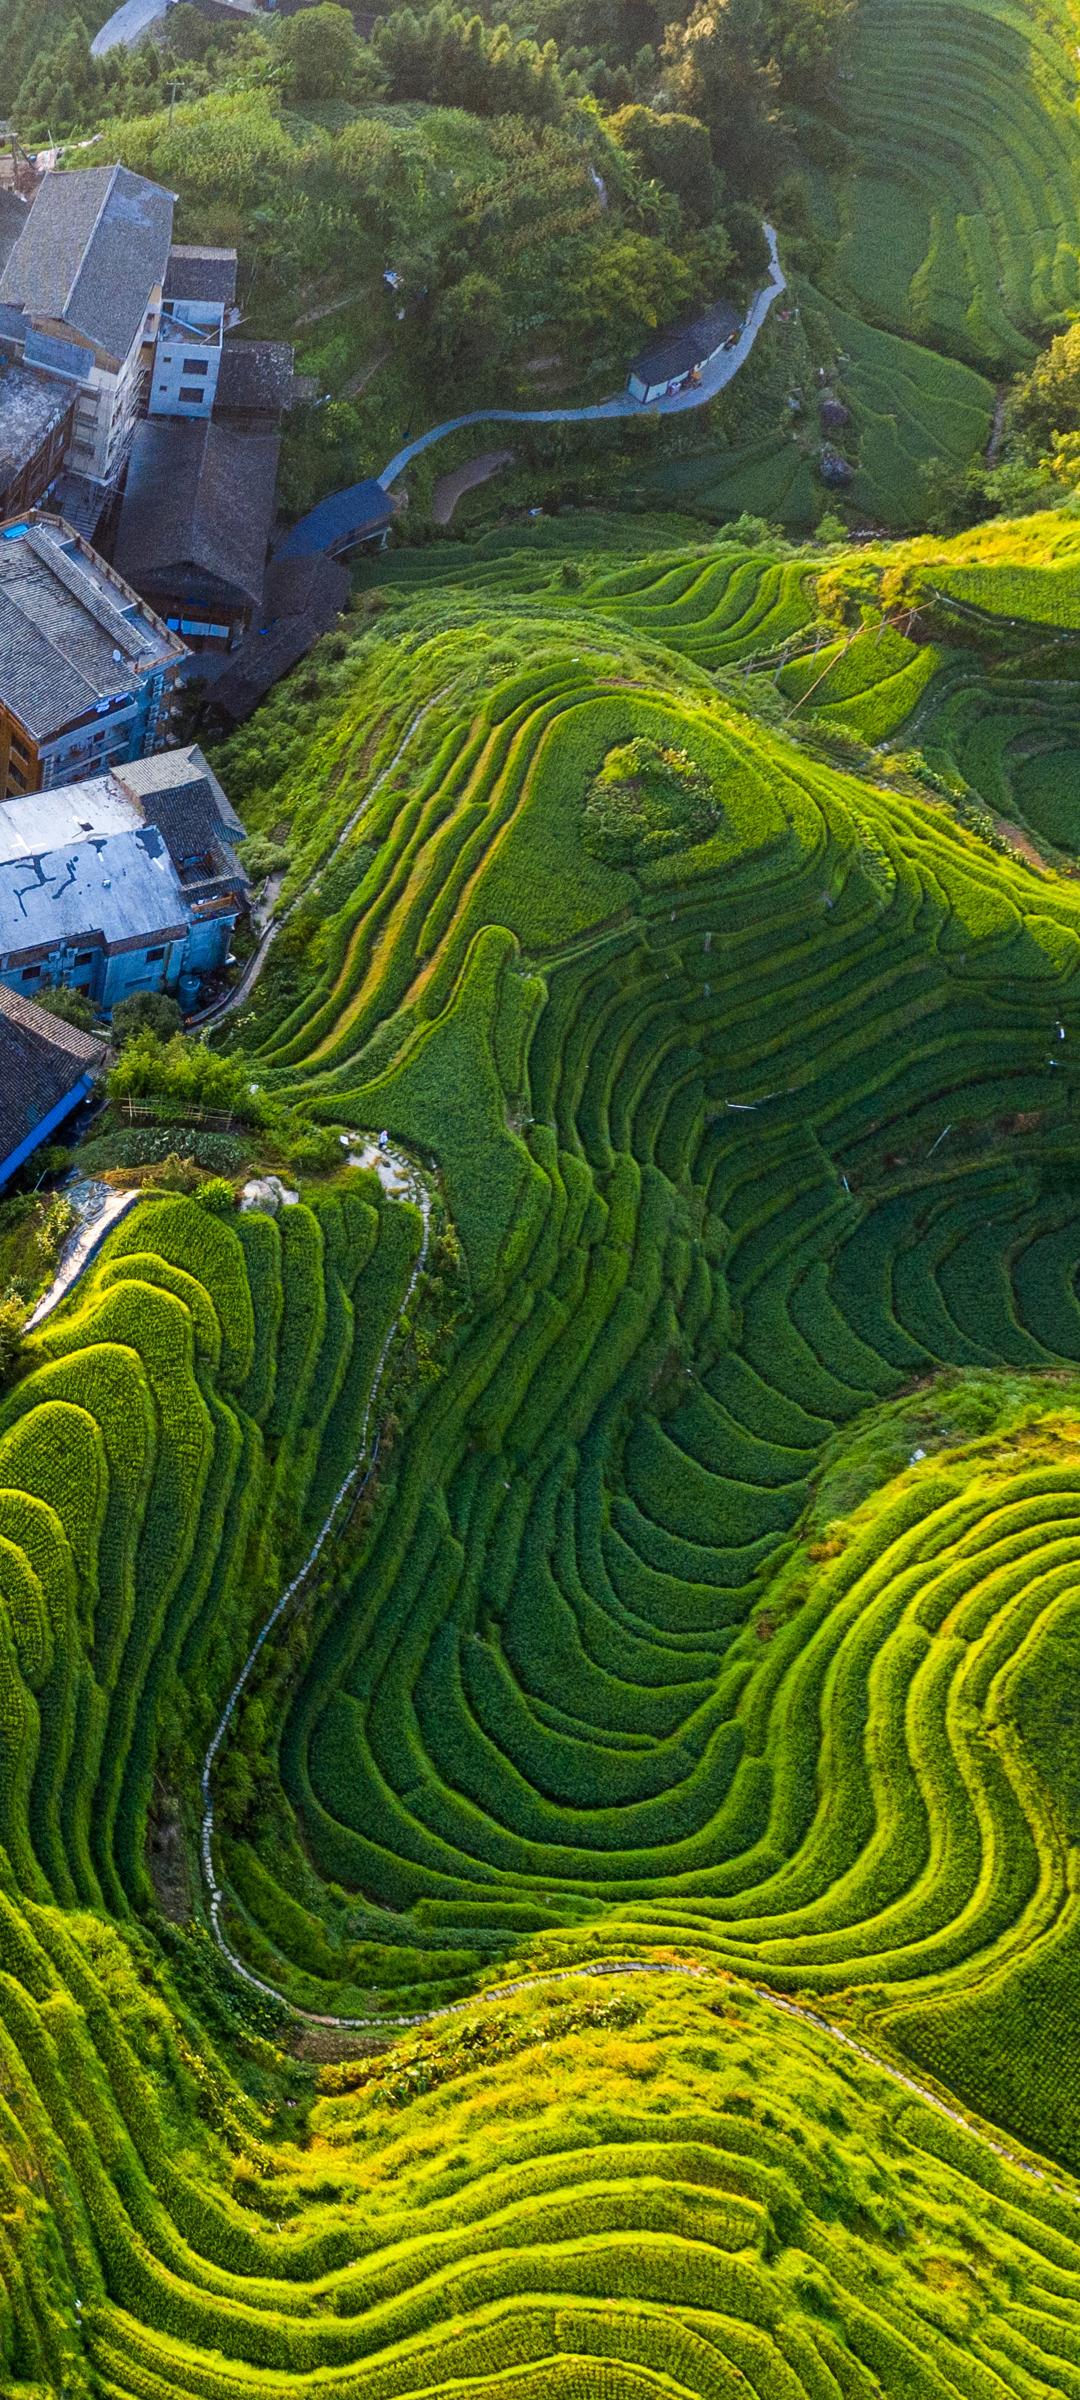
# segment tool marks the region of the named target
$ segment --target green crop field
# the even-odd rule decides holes
[[[258,1087],[334,1135],[383,1128],[423,1181],[404,1199],[343,1159],[276,1216],[158,1192],[127,1213],[67,1301],[28,1336],[0,1401],[0,2389],[14,2400],[391,2400],[394,2395],[736,2400],[1019,2400],[1080,2391],[1077,1845],[1080,1840],[1080,1004],[1076,702],[1080,532],[1068,512],[956,537],[807,551],[598,516],[387,558],[365,576],[356,616],[219,755],[247,824],[287,846],[279,932],[256,990],[224,1037]],[[277,1605],[319,1542],[315,1569],[279,1622]]]
[[[1080,304],[1080,211],[1075,162],[1077,12],[1070,0],[1054,0],[1038,13],[1007,0],[916,0],[901,13],[886,0],[862,0],[847,68],[828,108],[857,172],[839,177],[832,196],[840,228],[834,269],[838,293],[862,316],[994,374],[1023,363],[1042,327]]]

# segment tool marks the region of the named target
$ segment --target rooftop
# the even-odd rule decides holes
[[[71,385],[57,380],[33,368],[0,360],[0,495],[31,461],[62,422],[73,402]]]
[[[0,271],[24,227],[28,213],[28,204],[13,190],[0,187]]]
[[[100,1065],[104,1044],[35,1005],[23,995],[0,985],[0,1160],[7,1160],[58,1104],[69,1096],[85,1075]]]
[[[305,655],[317,638],[335,623],[348,598],[350,586],[348,570],[338,562],[317,552],[273,561],[268,570],[261,614],[209,685],[208,702],[212,714],[231,723],[243,722],[268,690]]]
[[[153,615],[132,589],[109,575],[99,558],[62,523],[33,513],[0,529],[0,697],[35,739],[42,739],[94,708],[100,700],[134,689],[138,678],[155,667],[184,656],[184,647]]]
[[[294,351],[289,343],[266,340],[227,340],[223,348],[218,380],[216,404],[219,410],[248,414],[281,414],[293,401]]]
[[[141,588],[164,593],[185,566],[239,592],[256,607],[262,598],[268,540],[274,512],[279,444],[276,434],[240,432],[210,419],[149,418],[139,426],[132,452],[115,545],[116,567]]]
[[[102,929],[112,941],[137,928],[127,922],[131,907],[150,908],[149,926],[159,925],[163,907],[183,916],[185,903],[225,891],[241,893],[246,882],[231,845],[244,829],[197,746],[191,745],[71,785],[0,802],[0,952],[35,945],[64,933]],[[133,852],[130,839],[151,832],[155,841]],[[87,920],[83,912],[92,900],[99,913]],[[159,881],[147,882],[146,856]],[[168,857],[161,860],[159,838]]]
[[[220,817],[230,832],[242,839],[245,828],[197,743],[158,753],[148,758],[123,764],[115,772],[125,791],[140,798],[148,814],[151,795],[174,791],[188,784],[195,778],[206,782],[212,793]]]
[[[152,293],[163,281],[169,256],[174,202],[170,192],[119,165],[47,173],[38,189],[25,224],[0,273],[0,300],[20,306],[35,316],[59,321],[118,362],[126,359],[139,333]]]
[[[285,560],[319,552],[330,554],[391,525],[395,519],[393,505],[383,484],[374,478],[368,478],[335,494],[318,504],[293,526],[276,547],[274,559]]]
[[[740,310],[730,301],[720,300],[685,325],[660,332],[638,353],[631,364],[630,372],[648,384],[671,381],[700,367],[741,327],[743,320]]]
[[[174,245],[170,249],[164,284],[164,295],[168,298],[222,303],[230,307],[235,300],[238,261],[235,249],[206,247],[199,245]]]
[[[127,795],[110,772],[79,783],[44,792],[15,797],[0,803],[0,867],[69,844],[77,844],[90,837],[129,831],[141,821]]]
[[[184,933],[187,918],[166,840],[157,826],[145,825],[135,829],[72,841],[0,864],[0,956],[86,940],[98,932],[109,944]]]

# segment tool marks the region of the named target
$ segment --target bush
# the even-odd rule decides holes
[[[639,737],[608,752],[599,774],[594,778],[586,800],[584,838],[586,847],[609,864],[624,864],[677,850],[707,837],[720,820],[720,808],[705,773],[684,751]]]
[[[91,1032],[94,1021],[94,1010],[87,995],[72,987],[47,985],[38,988],[34,996],[38,1005],[47,1012],[84,1031]]]
[[[175,999],[164,993],[139,993],[119,1002],[113,1011],[111,1021],[112,1036],[117,1047],[122,1048],[138,1034],[149,1032],[164,1044],[181,1031],[183,1021],[180,1007]]]

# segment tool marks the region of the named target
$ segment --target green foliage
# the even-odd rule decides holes
[[[297,104],[330,100],[348,100],[353,96],[359,69],[359,48],[349,10],[335,5],[333,0],[317,0],[317,5],[302,8],[284,22],[277,47],[286,98]]]
[[[595,855],[617,865],[667,854],[707,837],[719,820],[719,804],[706,776],[685,751],[639,738],[610,750],[586,797],[584,842]]]
[[[38,1004],[50,1014],[54,1015],[84,1031],[92,1030],[94,1019],[93,1007],[85,993],[69,987],[44,985],[34,993]]]
[[[122,1048],[139,1033],[150,1032],[162,1045],[181,1032],[182,1016],[178,1003],[166,993],[138,993],[117,1004],[111,1019],[111,1032],[115,1046]]]

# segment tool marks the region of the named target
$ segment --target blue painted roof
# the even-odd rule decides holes
[[[310,511],[281,540],[273,553],[277,560],[322,553],[329,553],[365,535],[379,531],[393,521],[393,509],[386,490],[377,479],[368,478],[329,497]]]

